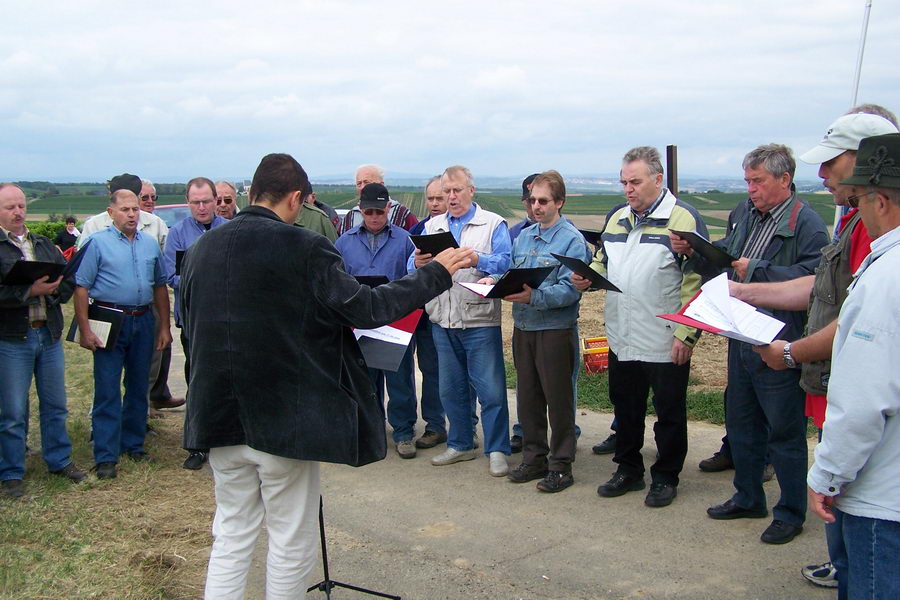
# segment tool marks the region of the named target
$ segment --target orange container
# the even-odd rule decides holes
[[[595,374],[605,372],[608,368],[608,355],[609,349],[606,337],[595,337],[582,339],[583,360],[586,373],[591,374]]]

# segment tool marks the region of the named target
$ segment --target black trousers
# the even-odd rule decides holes
[[[523,462],[531,466],[569,473],[574,459],[576,446],[572,375],[576,358],[575,329],[532,331],[514,329],[512,341],[514,359],[517,372],[517,413],[523,432]],[[548,416],[551,432],[549,446],[547,440]]]
[[[652,389],[657,415],[654,431],[659,458],[651,467],[652,481],[677,485],[687,452],[686,392],[690,370],[690,362],[683,365],[637,361],[619,361],[615,354],[609,351],[609,391],[618,424],[614,461],[618,464],[618,471],[631,476],[643,476],[645,470],[640,450],[643,446],[648,394]]]

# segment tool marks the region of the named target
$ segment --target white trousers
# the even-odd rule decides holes
[[[210,557],[205,592],[206,600],[242,600],[253,551],[264,519],[268,530],[268,547],[266,589],[266,600],[275,600],[304,598],[309,574],[315,566],[318,547],[318,508],[320,489],[319,463],[285,458],[255,450],[246,445],[212,448],[208,458],[214,474],[217,510],[213,522],[214,540]]]

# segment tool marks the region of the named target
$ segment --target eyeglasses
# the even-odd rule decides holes
[[[214,200],[196,200],[194,201],[189,201],[188,203],[189,205],[198,206],[203,205],[207,206],[213,204]]]
[[[859,204],[860,199],[869,195],[878,193],[874,191],[870,191],[861,194],[848,196],[847,199],[849,205],[853,208],[857,208]]]
[[[140,196],[140,200],[143,201],[151,201],[155,202],[157,199],[157,195],[151,195],[145,194]]]
[[[361,211],[365,216],[384,215],[386,211],[384,209],[368,208]]]
[[[537,198],[532,196],[525,200],[530,204],[538,203],[542,206],[545,206],[554,200],[551,199],[543,198]]]

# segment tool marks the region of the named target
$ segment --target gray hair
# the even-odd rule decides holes
[[[847,111],[844,115],[857,114],[869,114],[879,116],[891,122],[896,128],[900,129],[897,119],[893,112],[886,108],[876,104],[862,104],[854,107]]]
[[[358,166],[354,173],[354,181],[356,176],[361,170],[366,169],[370,169],[375,170],[379,178],[384,182],[385,169],[378,165],[372,164],[365,164]]]
[[[234,193],[237,194],[237,190],[235,186],[235,185],[230,182],[224,180],[220,180],[215,182],[215,186],[217,187],[220,185],[225,185],[231,188]]]
[[[435,182],[440,182],[441,178],[440,174],[430,178],[426,183],[423,190],[423,199],[427,200],[427,188]]]
[[[622,160],[623,165],[636,161],[643,161],[647,165],[651,176],[663,173],[663,169],[661,161],[660,155],[657,149],[649,146],[642,146],[633,148],[626,153]]]
[[[156,190],[155,186],[150,180],[146,179],[141,179],[142,186],[143,185],[149,186],[154,189],[154,193]]]
[[[762,163],[766,171],[777,178],[786,172],[793,181],[796,163],[790,148],[784,145],[772,143],[760,146],[748,153],[743,159],[742,164],[742,169],[755,168]]]
[[[445,176],[451,176],[456,175],[462,173],[466,178],[468,186],[473,187],[475,186],[474,178],[470,170],[464,166],[460,165],[452,165],[454,166],[447,167],[442,174],[441,179]]]

